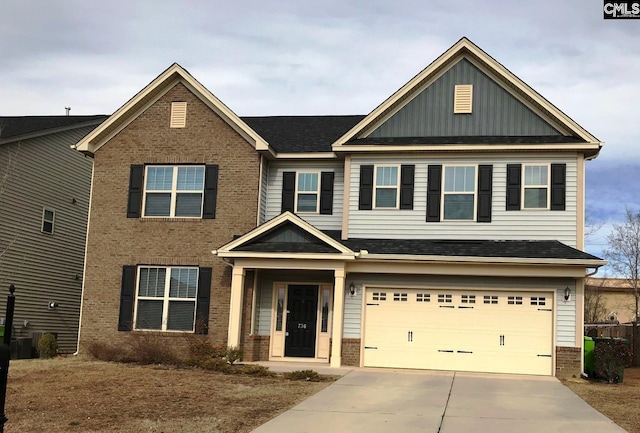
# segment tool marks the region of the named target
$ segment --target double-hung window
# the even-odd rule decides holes
[[[195,325],[196,297],[198,282],[198,267],[139,267],[136,297],[135,330],[185,331],[193,332]]]
[[[375,178],[374,182],[375,192],[375,201],[374,208],[389,208],[396,209],[398,206],[399,184],[399,166],[375,166]]]
[[[146,166],[143,215],[147,217],[191,217],[198,218],[202,217],[204,189],[205,166]]]
[[[43,210],[42,219],[41,231],[44,233],[53,234],[54,229],[55,211],[44,208]]]
[[[523,209],[548,209],[549,183],[549,165],[524,165],[523,176]]]
[[[475,220],[476,172],[476,166],[444,166],[443,210],[444,220]]]
[[[296,193],[296,212],[300,212],[317,213],[319,205],[319,172],[297,172]]]

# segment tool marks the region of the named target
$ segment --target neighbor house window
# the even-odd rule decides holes
[[[41,232],[46,233],[52,234],[54,230],[55,213],[53,210],[43,209],[42,219]]]
[[[196,295],[198,284],[198,268],[184,267],[139,267],[137,293],[136,300],[135,329],[142,330],[183,331],[194,331],[196,302]]]
[[[397,208],[399,185],[399,166],[375,166],[375,178],[374,182],[375,190],[375,201],[374,208]]]
[[[296,184],[297,188],[296,193],[296,212],[308,212],[317,213],[320,193],[319,195],[319,173],[315,172],[310,173],[306,172],[299,172],[297,175],[297,180]]]
[[[524,179],[523,184],[523,209],[548,209],[549,181],[549,165],[524,165],[523,175]]]
[[[144,217],[202,217],[204,189],[205,166],[146,166],[144,201]]]
[[[444,171],[443,215],[445,220],[474,220],[475,212],[476,171],[476,166],[445,166]]]

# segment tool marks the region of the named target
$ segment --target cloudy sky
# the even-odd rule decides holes
[[[110,114],[171,64],[177,61],[239,115],[320,114],[366,114],[464,35],[469,38],[606,144],[600,156],[587,165],[587,214],[604,227],[588,242],[588,251],[599,255],[606,242],[607,227],[621,220],[625,206],[640,211],[639,178],[640,20],[603,20],[602,0],[482,0],[426,0],[218,1],[113,0],[107,1],[71,0],[12,0],[3,2],[0,23],[0,115],[64,114],[64,106],[71,106],[71,114]]]

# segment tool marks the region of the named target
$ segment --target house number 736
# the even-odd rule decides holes
[[[298,323],[298,329],[305,329],[307,328],[307,324],[305,323]]]

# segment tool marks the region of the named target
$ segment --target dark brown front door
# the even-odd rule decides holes
[[[288,288],[287,318],[285,344],[285,356],[290,357],[315,357],[317,312],[318,292],[318,285],[290,285]]]

